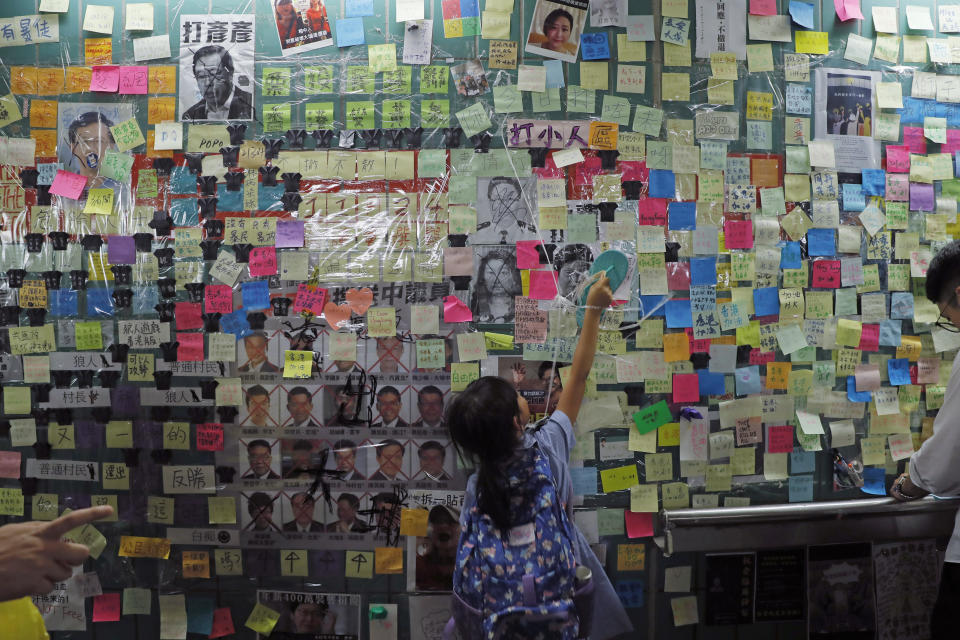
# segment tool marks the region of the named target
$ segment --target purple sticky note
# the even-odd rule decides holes
[[[58,170],[51,186],[49,193],[53,195],[57,195],[76,200],[80,198],[87,181],[86,177],[78,174],[63,170]]]
[[[297,220],[281,220],[277,222],[275,241],[276,239],[276,248],[302,248],[304,244],[304,228],[305,222]]]
[[[98,424],[91,420],[74,420],[75,436],[76,449],[95,449],[100,447],[104,441],[105,433],[105,425]]]
[[[910,210],[917,211],[934,211],[935,203],[934,186],[930,184],[916,183],[910,182]]]
[[[111,403],[113,410],[113,417],[116,419],[132,418],[138,415],[140,408],[140,395],[138,386],[127,384],[119,384],[111,391]]]
[[[134,238],[131,236],[108,236],[108,263],[111,265],[131,265],[136,263],[136,250]]]

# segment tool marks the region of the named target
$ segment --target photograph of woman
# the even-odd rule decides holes
[[[513,322],[515,311],[515,297],[523,294],[520,273],[516,265],[516,254],[504,245],[493,247],[476,247],[476,255],[480,258],[473,284],[471,307],[476,321],[481,323],[504,324]]]
[[[332,45],[333,41],[332,31],[323,0],[273,0],[274,14],[282,55],[286,56]]]
[[[576,61],[586,17],[586,3],[564,2],[554,2],[547,0],[539,0],[535,9],[525,49],[526,52],[569,62]],[[581,3],[583,8],[578,7]]]

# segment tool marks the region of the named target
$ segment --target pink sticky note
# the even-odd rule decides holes
[[[217,313],[228,314],[233,311],[233,289],[227,285],[207,285],[204,290],[205,306],[206,313]]]
[[[772,426],[768,427],[767,453],[789,453],[793,451],[794,427],[789,425],[781,425],[777,426]]]
[[[120,78],[120,67],[111,65],[101,65],[92,67],[90,90],[100,92],[116,93],[118,91]]]
[[[666,265],[668,289],[672,291],[689,291],[690,285],[690,274],[688,262],[667,262]]]
[[[232,620],[231,611],[229,607],[214,609],[214,616],[211,631],[208,637],[212,639],[221,637],[235,633],[234,625]]]
[[[694,403],[698,402],[700,398],[699,387],[699,376],[695,374],[673,374],[673,403]]]
[[[177,353],[178,361],[184,362],[191,361],[204,361],[204,334],[200,333],[191,333],[177,332],[177,339],[179,343]]]
[[[637,181],[648,182],[649,178],[649,171],[646,167],[644,162],[638,161],[620,161],[618,164],[622,174],[622,182]]]
[[[838,260],[814,260],[812,270],[812,286],[815,288],[837,288],[841,287],[842,280],[841,273],[841,262]]]
[[[753,248],[754,239],[753,236],[752,221],[746,220],[727,220],[724,224],[724,244],[727,249],[749,249]]]
[[[874,352],[879,350],[879,325],[875,324],[863,324],[862,327],[860,342],[858,348],[862,351],[872,351]]]
[[[535,300],[552,300],[556,298],[558,293],[556,274],[555,270],[539,270],[535,271],[530,271],[529,297]]]
[[[940,152],[943,153],[953,153],[956,151],[960,151],[960,130],[956,129],[948,129],[946,133],[946,143],[941,145]]]
[[[473,315],[471,311],[458,297],[452,296],[447,296],[443,299],[444,309],[444,322],[449,323],[468,322],[473,320]]]
[[[201,315],[201,304],[189,302],[177,302],[175,305],[175,314],[176,328],[179,330],[191,330],[203,328],[203,321]]]
[[[593,177],[602,173],[602,160],[598,157],[595,156],[591,157],[586,157],[584,161],[573,166],[574,176],[574,182],[576,186],[587,187],[593,185]]]
[[[16,479],[20,477],[21,457],[21,453],[16,451],[0,451],[0,477],[5,478],[11,478]]]
[[[626,532],[628,538],[641,538],[650,537],[654,535],[652,513],[641,513],[624,510]]]
[[[196,437],[197,445],[197,450],[208,451],[222,451],[224,443],[224,429],[222,424],[216,423],[201,423],[197,425],[197,433]]]
[[[122,66],[119,70],[119,94],[147,94],[148,90],[148,66]]]
[[[254,277],[267,276],[275,275],[277,272],[277,255],[275,247],[255,247],[250,251],[249,258],[249,265],[250,275]]]
[[[86,185],[87,181],[85,176],[62,170],[58,170],[49,191],[50,194],[57,195],[75,200],[79,199]]]
[[[517,261],[517,265],[518,269],[537,269],[540,265],[540,257],[536,247],[542,246],[542,241],[538,240],[521,240],[516,243]]]
[[[834,0],[835,9],[838,17],[841,21],[847,21],[853,19],[865,19],[860,8],[860,4],[859,0]]]
[[[322,315],[328,296],[328,290],[326,289],[302,283],[298,285],[297,293],[293,305],[293,313],[298,314],[303,311],[307,311],[317,316]]]
[[[776,0],[751,0],[749,13],[752,15],[768,16],[772,15],[776,15],[777,11]]]
[[[93,612],[93,622],[108,622],[119,621],[122,608],[121,593],[104,593],[94,597]]]
[[[667,203],[665,198],[643,198],[638,201],[639,224],[647,226],[663,226],[667,224]]]
[[[908,148],[904,146],[887,145],[886,150],[886,171],[896,173],[908,173],[910,169],[910,152]]]
[[[892,174],[888,173],[886,176],[886,199],[890,201],[899,201],[906,202],[909,198],[909,177],[906,175]]]
[[[904,146],[913,154],[927,154],[927,144],[924,132],[923,127],[911,127],[905,126],[903,129]]]
[[[304,234],[305,222],[301,220],[278,220],[277,225],[275,239],[275,244],[277,248],[302,248],[304,244]]]

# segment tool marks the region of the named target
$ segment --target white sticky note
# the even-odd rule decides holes
[[[140,62],[158,59],[171,58],[171,52],[169,38],[168,34],[133,39],[134,53],[135,61]]]
[[[897,7],[878,7],[876,6],[872,8],[872,13],[875,31],[882,33],[898,34],[897,16],[898,12]]]
[[[96,5],[87,5],[83,25],[83,30],[98,33],[110,35],[113,33],[114,8],[110,6]]]
[[[580,149],[573,147],[553,153],[553,158],[555,165],[559,168],[584,161],[584,158]]]
[[[70,0],[41,0],[39,11],[43,12],[56,13],[66,13],[69,9],[69,4]]]
[[[856,444],[855,431],[855,427],[852,420],[841,420],[830,423],[831,437],[831,446],[834,447],[850,446]]]
[[[152,4],[148,3],[134,3],[126,5],[126,14],[125,29],[129,31],[135,30],[140,31],[153,31],[154,27],[154,8]]]
[[[835,159],[835,150],[833,140],[817,140],[808,142],[809,160],[812,167],[833,168],[836,166]]]
[[[877,97],[879,107],[883,109],[899,109],[903,108],[902,97],[902,88],[899,82],[879,82],[877,85]]]
[[[518,71],[518,86],[519,90],[541,93],[546,90],[546,68],[541,66],[527,65],[520,65]]]
[[[689,592],[691,583],[692,567],[688,565],[687,566],[667,567],[664,572],[664,591],[668,593],[676,593]]]
[[[178,150],[182,148],[183,138],[183,125],[179,122],[160,122],[155,127],[155,136],[154,149],[159,150]]]
[[[906,8],[906,16],[909,29],[914,30],[919,30],[930,31],[934,30],[929,8],[924,6],[908,5]]]
[[[404,22],[412,20],[420,20],[424,19],[424,5],[423,0],[397,0],[396,5],[396,11],[395,20],[398,22]]]

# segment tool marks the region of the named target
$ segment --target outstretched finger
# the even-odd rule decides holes
[[[46,538],[53,539],[59,539],[68,532],[80,526],[108,517],[113,514],[113,509],[111,505],[100,506],[77,510],[64,515],[46,525],[41,531],[40,535]]]

